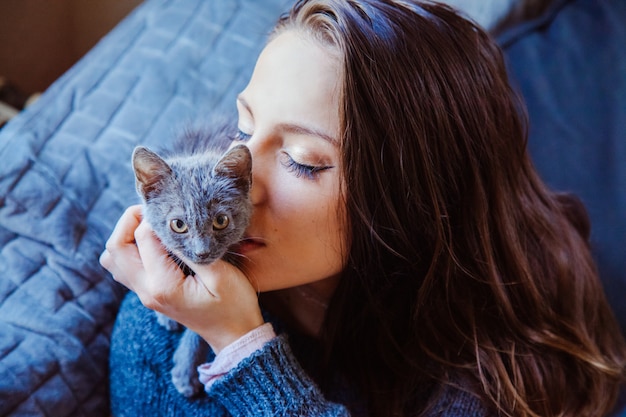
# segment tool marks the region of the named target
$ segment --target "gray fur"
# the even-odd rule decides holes
[[[249,194],[251,183],[252,160],[248,148],[243,145],[238,145],[224,152],[225,129],[217,129],[186,132],[175,144],[171,151],[159,154],[141,146],[134,149],[132,160],[136,181],[136,188],[144,203],[143,215],[172,257],[172,261],[177,263],[186,275],[193,274],[192,270],[179,259],[186,258],[198,264],[207,264],[223,258],[235,264],[236,258],[228,253],[229,247],[241,240],[248,225],[252,210]],[[208,347],[200,337],[189,330],[185,329],[173,358],[172,381],[180,393],[189,397],[201,392],[202,386],[198,380],[197,367],[205,360]],[[170,331],[180,330],[181,325],[157,312],[157,321]],[[174,229],[171,222],[176,222]]]

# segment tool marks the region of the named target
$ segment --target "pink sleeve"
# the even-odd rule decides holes
[[[276,337],[276,335],[270,323],[266,323],[244,335],[239,339],[227,346],[216,356],[213,362],[203,364],[198,367],[199,379],[205,386],[205,390],[208,390],[213,383],[220,377],[224,375],[234,368],[244,359],[257,350],[261,348],[269,341]]]

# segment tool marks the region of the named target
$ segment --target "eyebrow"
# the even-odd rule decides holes
[[[326,141],[335,146],[338,146],[338,140],[334,137],[321,130],[315,128],[294,123],[279,123],[277,127],[280,130],[296,134],[298,134],[318,137]],[[251,108],[245,99],[240,95],[237,97],[237,101],[253,116],[253,113]]]

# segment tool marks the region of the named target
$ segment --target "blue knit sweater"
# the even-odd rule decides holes
[[[172,355],[180,335],[166,330],[157,324],[154,313],[144,307],[132,292],[123,302],[113,334],[110,356],[110,381],[111,407],[114,416],[206,416],[366,416],[361,400],[344,384],[337,384],[332,391],[324,394],[304,371],[292,349],[286,335],[281,335],[243,361],[232,371],[218,380],[205,395],[191,399],[181,396],[172,385],[169,375]],[[488,415],[477,398],[465,392],[449,388],[441,397],[429,416],[452,417],[483,417]],[[213,360],[213,353],[206,360]]]

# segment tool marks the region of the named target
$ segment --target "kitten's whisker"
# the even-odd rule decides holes
[[[241,263],[244,259],[253,264],[257,263],[254,260],[243,254],[231,251],[227,251],[226,254],[229,255],[229,261],[235,266],[239,268],[244,264]],[[248,277],[249,280],[255,289],[258,297],[261,293],[256,284],[258,282],[254,276],[250,276],[247,267],[244,272]]]
[[[223,258],[225,260],[238,268],[241,268],[243,264],[243,260],[245,259],[250,260],[248,257],[242,254],[229,250],[227,250],[224,255]]]
[[[249,259],[249,257],[243,254],[233,251],[228,250],[225,254],[226,254],[237,257],[242,258]]]

